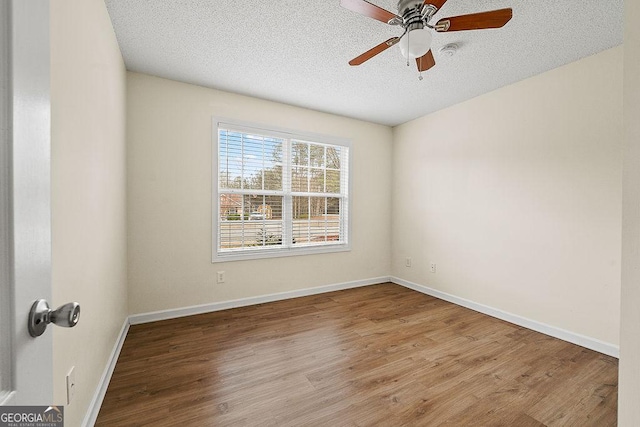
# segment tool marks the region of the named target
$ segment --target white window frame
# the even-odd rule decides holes
[[[351,166],[352,152],[351,141],[341,138],[318,134],[297,131],[230,119],[214,117],[212,121],[212,246],[212,263],[243,260],[270,258],[341,252],[350,251],[351,219],[351,193],[352,179]],[[346,165],[348,182],[344,193],[336,197],[342,198],[344,206],[341,210],[342,221],[340,226],[343,231],[342,242],[326,242],[316,245],[311,245],[256,249],[221,252],[218,229],[220,217],[220,191],[218,179],[219,175],[219,128],[230,128],[241,132],[252,133],[290,140],[300,140],[320,144],[335,145],[348,148],[348,152]],[[290,233],[292,222],[290,218],[291,200],[290,194],[285,197],[283,205],[284,228],[283,235]],[[290,173],[290,166],[288,156],[285,156],[283,168],[286,173]],[[321,198],[325,194],[318,194]]]

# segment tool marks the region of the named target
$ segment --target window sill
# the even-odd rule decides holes
[[[330,244],[326,245],[309,247],[300,247],[287,249],[271,250],[261,250],[237,252],[214,253],[212,263],[262,259],[273,258],[278,258],[294,256],[347,252],[351,250],[350,244]]]

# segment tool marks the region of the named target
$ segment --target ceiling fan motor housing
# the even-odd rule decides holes
[[[418,0],[398,0],[398,15],[402,17],[402,27],[409,31],[416,28],[423,28],[437,10],[437,8],[430,4],[426,4],[422,1]]]
[[[397,5],[398,9],[398,14],[404,18],[405,14],[409,13],[413,11],[418,11],[418,14],[421,9],[424,2],[419,0],[399,0]]]

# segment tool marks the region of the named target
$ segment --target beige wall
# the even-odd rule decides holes
[[[73,365],[76,370],[76,395],[70,406],[65,407],[65,426],[79,426],[87,410],[118,334],[128,313],[126,287],[126,244],[125,93],[126,73],[105,6],[102,0],[68,0],[51,3],[52,203],[52,222],[53,302],[56,306],[69,301],[77,301],[82,305],[79,324],[73,329],[54,328],[54,402],[66,405],[65,375]]]
[[[619,377],[619,426],[624,427],[634,427],[640,425],[640,340],[640,310],[638,306],[640,302],[640,119],[640,29],[637,24],[640,20],[640,3],[632,1],[625,1],[624,90],[624,132],[625,144],[624,157],[622,243],[622,294],[621,339]]]
[[[391,129],[387,127],[135,73],[128,73],[127,89],[129,298],[131,314],[189,306],[386,276],[389,272],[390,235]],[[212,116],[246,121],[284,128],[352,139],[352,250],[348,252],[212,264],[212,178]],[[226,283],[216,285],[216,271],[226,271]]]
[[[558,328],[616,345],[619,333],[622,141],[622,47],[618,47],[498,90],[397,127],[394,133],[392,212],[392,274],[406,280]],[[405,257],[413,257],[413,267],[404,267]],[[430,273],[429,262],[437,263],[436,274]]]
[[[400,126],[394,130],[378,125],[134,73],[126,73],[102,0],[73,0],[52,5],[52,115],[53,303],[79,300],[83,309],[80,323],[74,330],[54,329],[55,403],[65,403],[64,377],[71,366],[77,367],[77,399],[65,409],[68,425],[80,425],[126,314],[141,313],[385,276],[389,274],[503,310],[610,343],[618,343],[621,223],[622,99],[622,48],[613,49]],[[212,115],[352,139],[352,252],[211,264],[211,120]],[[637,328],[624,325],[638,324],[637,311],[630,303],[623,315],[622,377],[626,371],[630,380],[621,380],[621,425],[638,425],[638,364]],[[624,251],[629,257],[626,291],[630,301],[638,301],[636,264],[638,238]],[[633,185],[626,186],[625,228],[640,230]],[[638,97],[625,96],[627,118],[640,112]],[[638,93],[638,71],[630,77],[628,71],[624,85]],[[635,144],[626,166],[639,169],[640,157]],[[639,130],[627,121],[627,142],[637,141]],[[226,270],[226,284],[216,284],[215,271]],[[636,67],[638,58],[625,55],[625,68]],[[437,262],[437,274],[428,273],[428,263]],[[413,267],[404,267],[405,257],[413,257]],[[638,177],[629,175],[627,182],[638,182]]]

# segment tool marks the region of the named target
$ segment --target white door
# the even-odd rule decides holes
[[[0,0],[0,340],[0,405],[47,405],[61,402],[52,402],[52,336],[50,328],[40,337],[32,338],[28,331],[28,313],[35,299],[43,298],[51,302],[50,153],[49,46],[49,0]]]

